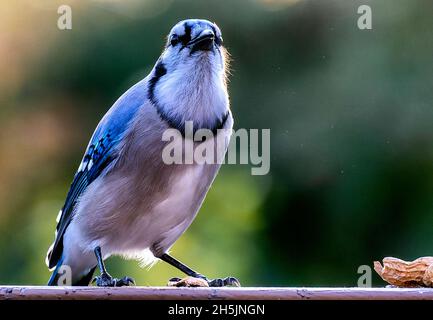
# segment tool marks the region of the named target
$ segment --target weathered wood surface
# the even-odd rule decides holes
[[[319,300],[398,300],[402,299],[409,300],[433,300],[433,289],[423,288],[410,288],[406,289],[394,288],[283,288],[268,287],[256,288],[252,287],[236,288],[182,288],[160,287],[134,287],[112,288],[82,287],[57,287],[35,286],[0,286],[0,300],[29,300],[33,299],[40,300],[82,300],[86,299],[93,300],[119,299],[126,300],[191,300],[195,299],[204,300]]]

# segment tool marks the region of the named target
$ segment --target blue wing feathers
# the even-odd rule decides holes
[[[72,220],[77,202],[79,198],[90,184],[99,177],[109,164],[116,160],[117,154],[116,146],[120,142],[130,123],[140,106],[144,104],[146,98],[145,79],[130,89],[114,104],[103,118],[96,129],[90,141],[78,170],[74,177],[63,208],[61,216],[56,229],[57,233],[53,248],[48,254],[48,264],[49,268],[55,267],[62,256],[63,250],[63,236],[68,226]]]

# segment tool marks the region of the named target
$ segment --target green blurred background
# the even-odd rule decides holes
[[[234,275],[245,285],[291,285],[320,286],[357,285],[357,267],[389,255],[409,259],[433,254],[433,2],[429,0],[352,0],[261,0],[175,1],[171,0],[21,1],[0,3],[0,284],[44,284],[50,276],[43,259],[54,236],[55,219],[89,138],[102,115],[125,90],[148,73],[162,50],[168,30],[179,20],[194,17],[211,19],[221,27],[227,47],[233,57],[230,92],[236,128],[271,128],[271,172],[265,176],[251,176],[249,165],[224,166],[193,225],[174,246],[172,254],[210,277]],[[112,258],[108,263],[114,276],[130,275],[141,285],[165,285],[168,278],[182,274],[160,262],[149,271],[140,268],[136,262]],[[57,9],[62,3],[72,6],[73,30],[61,32],[57,27]],[[371,5],[373,15],[373,30],[359,30],[357,8],[363,4]],[[374,285],[384,285],[374,274]]]

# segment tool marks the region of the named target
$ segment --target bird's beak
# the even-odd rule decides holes
[[[209,51],[213,50],[215,38],[215,36],[212,30],[205,30],[202,32],[196,37],[189,42],[188,45],[192,50],[193,51]]]

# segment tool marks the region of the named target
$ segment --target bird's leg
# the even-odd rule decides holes
[[[240,283],[237,279],[233,277],[219,278],[211,280],[199,273],[198,273],[181,262],[176,259],[165,253],[158,257],[165,262],[169,264],[178,269],[187,275],[191,277],[198,278],[202,279],[206,281],[210,287],[214,287],[235,286],[240,287]]]
[[[94,250],[95,255],[97,260],[98,266],[101,274],[93,279],[93,283],[94,281],[98,287],[115,287],[128,286],[131,284],[135,284],[133,279],[129,277],[124,277],[120,279],[113,278],[107,271],[104,263],[101,251],[101,249],[98,245]]]

